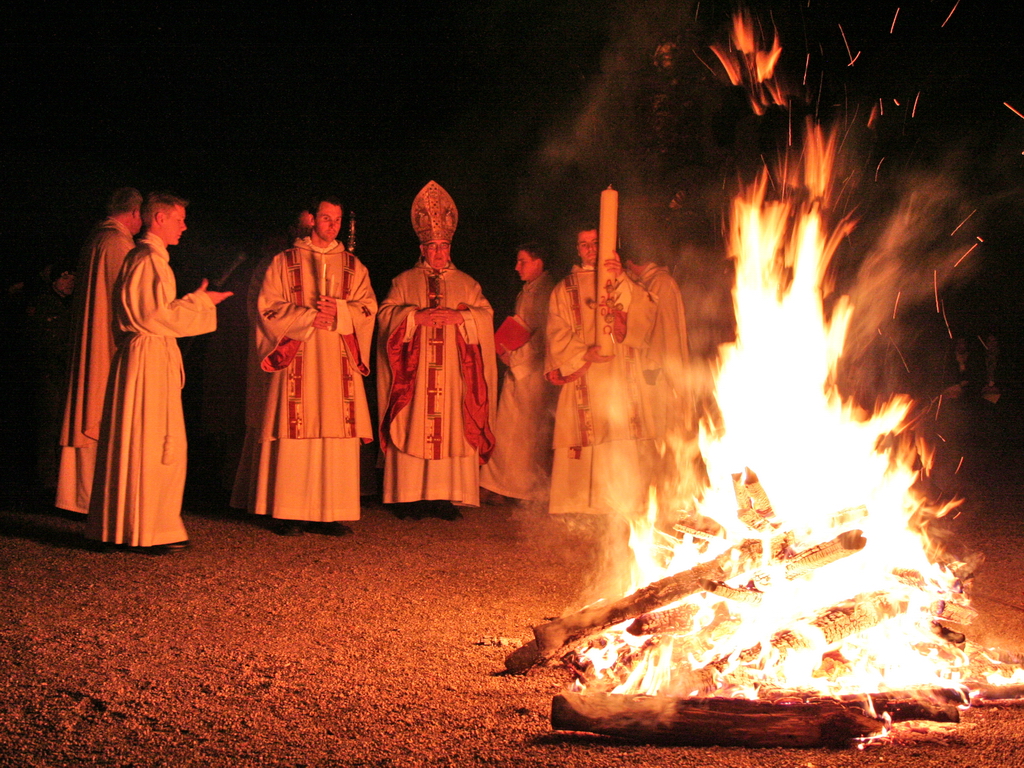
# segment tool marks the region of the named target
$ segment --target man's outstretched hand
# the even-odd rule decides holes
[[[210,298],[214,305],[216,305],[222,302],[226,299],[234,295],[231,291],[224,292],[208,290],[209,280],[204,278],[195,293],[204,293]]]

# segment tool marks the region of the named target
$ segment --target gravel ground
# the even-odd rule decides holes
[[[540,622],[580,605],[596,563],[590,540],[541,513],[515,507],[482,507],[455,521],[398,519],[379,505],[368,504],[349,537],[277,537],[252,518],[231,513],[217,504],[191,505],[185,517],[194,547],[183,553],[158,557],[122,552],[103,554],[85,548],[82,521],[49,512],[0,511],[0,571],[4,593],[0,614],[0,766],[130,765],[459,766],[766,766],[818,768],[896,763],[902,767],[1024,766],[1024,705],[967,710],[959,726],[900,725],[887,741],[861,750],[707,749],[632,745],[604,737],[551,732],[548,721],[551,698],[569,682],[563,669],[538,668],[523,676],[502,675],[504,657]],[[976,582],[975,603],[982,619],[970,632],[974,642],[1024,652],[1024,526],[1022,520],[1024,452],[991,450],[979,472],[956,475],[957,491],[969,498],[949,528],[963,546],[983,551],[988,559]]]

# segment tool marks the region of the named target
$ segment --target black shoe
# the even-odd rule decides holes
[[[116,544],[109,542],[98,541],[92,540],[88,540],[85,547],[90,551],[98,553],[107,554],[118,551],[121,548]]]
[[[434,507],[433,516],[448,521],[454,521],[462,518],[462,513],[458,507],[448,501],[439,501],[433,503],[437,506]]]
[[[277,535],[286,536],[299,536],[304,534],[306,527],[305,521],[291,520],[274,520],[273,529]]]
[[[129,547],[130,551],[143,554],[154,555],[163,555],[181,552],[190,548],[190,543],[187,539],[183,541],[170,543],[160,545],[133,547]]]
[[[424,517],[424,513],[423,502],[405,502],[403,503],[394,503],[385,506],[394,514],[396,518],[401,520],[412,519],[419,520]]]
[[[339,521],[318,524],[314,529],[315,532],[325,535],[334,536],[344,536],[352,534],[353,530]]]

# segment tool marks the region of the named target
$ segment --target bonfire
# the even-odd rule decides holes
[[[929,524],[956,509],[957,501],[933,505],[917,488],[928,459],[907,424],[913,403],[898,395],[866,412],[841,396],[837,370],[854,306],[829,281],[832,256],[857,222],[835,212],[832,184],[838,137],[809,121],[800,158],[770,175],[767,169],[734,200],[729,215],[729,255],[735,262],[736,341],[721,350],[714,392],[721,417],[701,425],[700,448],[710,482],[692,508],[676,511],[672,530],[656,524],[666,516],[653,499],[647,518],[631,521],[632,586],[623,593],[534,628],[535,639],[509,657],[507,667],[517,672],[537,663],[558,663],[571,670],[573,686],[553,700],[552,727],[668,743],[767,746],[836,745],[884,737],[894,721],[958,722],[960,710],[984,700],[1024,697],[1024,668],[1014,655],[971,645],[964,630],[975,615],[969,601],[973,563],[958,560],[928,537]],[[731,78],[757,83],[754,93],[779,101],[778,89],[764,87],[764,66],[745,35],[737,33],[736,62],[726,68]],[[725,64],[728,52],[715,50]]]

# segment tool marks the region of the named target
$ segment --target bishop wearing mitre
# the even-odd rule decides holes
[[[417,265],[397,276],[379,310],[378,383],[381,446],[384,456],[383,501],[387,504],[417,502],[450,502],[456,506],[479,506],[479,467],[488,460],[494,445],[492,429],[497,391],[492,309],[476,280],[455,267],[451,259],[451,242],[458,223],[458,212],[452,197],[433,180],[416,195],[411,212],[412,224],[421,245]],[[448,506],[431,510],[443,517],[455,512]]]

